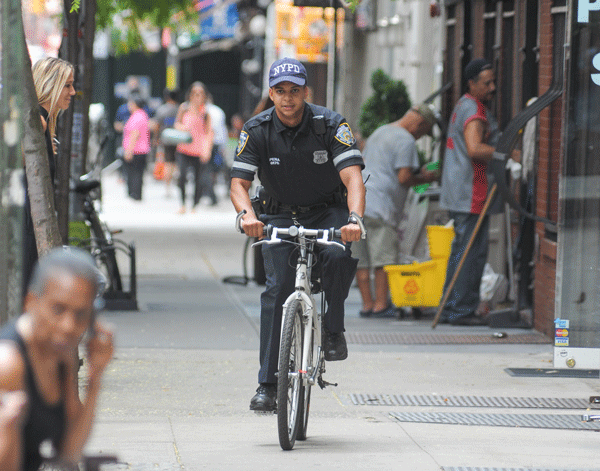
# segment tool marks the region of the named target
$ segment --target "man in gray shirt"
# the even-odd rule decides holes
[[[377,129],[367,140],[363,154],[365,162],[362,178],[366,180],[366,205],[364,220],[368,235],[367,239],[354,243],[352,248],[354,254],[359,260],[356,277],[362,300],[361,317],[386,317],[394,315],[395,309],[389,302],[389,288],[384,266],[399,263],[399,244],[397,230],[401,220],[408,189],[414,185],[435,181],[439,176],[437,172],[430,172],[423,168],[418,174],[413,173],[420,168],[415,140],[430,133],[435,122],[435,116],[432,106],[424,104],[412,108],[400,119]],[[375,285],[375,293],[371,293],[370,270],[374,269]]]

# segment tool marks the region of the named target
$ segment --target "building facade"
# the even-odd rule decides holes
[[[444,5],[445,38],[444,57],[444,80],[454,84],[443,96],[442,113],[448,119],[453,105],[463,92],[461,72],[472,58],[483,57],[493,62],[497,78],[497,94],[493,107],[502,129],[510,128],[533,108],[532,99],[545,100],[544,108],[530,116],[536,122],[534,134],[516,139],[516,146],[532,160],[523,163],[525,179],[508,187],[521,209],[515,208],[512,221],[519,288],[520,308],[530,308],[533,327],[555,338],[555,367],[597,367],[600,362],[600,318],[598,304],[600,297],[598,261],[600,248],[599,237],[600,161],[599,154],[598,99],[600,95],[600,12],[595,3],[581,0],[447,0]]]

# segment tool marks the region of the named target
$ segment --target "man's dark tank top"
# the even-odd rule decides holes
[[[49,439],[55,450],[60,450],[60,446],[65,430],[65,416],[64,397],[57,405],[49,405],[41,396],[38,390],[33,369],[27,354],[24,341],[16,329],[16,322],[12,321],[0,331],[0,339],[9,340],[15,343],[22,355],[26,368],[25,387],[28,401],[27,408],[27,415],[24,427],[24,460],[22,470],[27,471],[37,471],[42,462],[40,451],[40,445]],[[61,368],[61,388],[65,385],[64,368]]]

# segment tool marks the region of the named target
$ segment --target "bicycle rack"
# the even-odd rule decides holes
[[[112,241],[112,251],[124,253],[129,258],[130,268],[129,291],[123,289],[117,290],[111,287],[107,288],[102,294],[102,298],[104,302],[103,308],[107,310],[138,311],[137,294],[136,249],[134,242],[128,244],[122,240],[113,238]],[[85,249],[90,249],[92,239],[86,239],[71,238],[69,243]]]
[[[103,297],[105,304],[104,308],[107,310],[138,310],[137,295],[137,283],[136,260],[136,250],[134,242],[128,244],[122,240],[113,238],[112,242],[116,251],[120,251],[124,253],[129,257],[130,265],[130,276],[129,291],[109,289],[104,292]]]

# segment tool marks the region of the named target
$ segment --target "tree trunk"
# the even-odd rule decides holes
[[[58,224],[63,244],[67,244],[68,238],[69,213],[71,164],[73,133],[74,111],[81,99],[81,93],[78,89],[77,95],[73,98],[73,105],[62,114],[59,124],[58,132],[60,144],[57,162],[57,182],[56,197],[58,220]],[[74,65],[74,82],[76,89],[79,75],[78,59],[78,28],[79,16],[78,12],[69,13],[71,5],[71,0],[64,0],[63,4],[65,21],[63,39],[60,50],[60,57]]]
[[[0,326],[21,313],[22,272],[21,268],[22,258],[21,244],[23,224],[22,213],[24,201],[23,179],[24,173],[21,155],[20,139],[22,134],[21,117],[22,106],[21,97],[22,90],[21,65],[27,52],[24,44],[18,41],[21,22],[21,0],[4,0],[0,3],[1,37],[2,44],[11,44],[11,47],[0,48],[1,62],[12,66],[1,68],[2,92],[0,96],[0,154]]]
[[[23,129],[22,148],[27,179],[30,203],[38,253],[41,257],[53,248],[61,245],[61,241],[55,209],[53,187],[50,176],[49,163],[40,115],[39,107],[31,70],[31,61],[25,49],[21,75],[23,90],[23,104],[22,109]],[[22,22],[20,28],[21,41],[25,44],[25,35]]]
[[[72,105],[62,116],[60,131],[61,148],[57,171],[58,179],[57,201],[59,226],[63,242],[68,244],[68,236],[69,220],[80,213],[79,201],[70,198],[69,185],[71,176],[77,178],[82,174],[87,172],[87,158],[89,134],[89,107],[91,100],[93,81],[93,46],[95,31],[96,0],[83,0],[79,11],[70,13],[71,0],[64,0],[63,4],[65,13],[65,34],[60,51],[61,57],[75,66],[74,82],[77,93]]]
[[[85,0],[83,3],[83,21],[82,25],[83,37],[83,52],[80,63],[82,67],[83,73],[81,79],[81,87],[83,94],[82,106],[83,116],[82,167],[84,174],[88,171],[87,165],[89,134],[90,125],[89,118],[89,107],[91,102],[92,96],[94,69],[93,44],[94,44],[96,23],[95,19],[97,7],[97,0]]]

